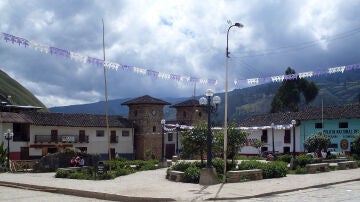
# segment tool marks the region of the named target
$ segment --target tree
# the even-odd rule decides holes
[[[356,133],[358,134],[355,134],[353,141],[351,143],[351,149],[352,153],[356,155],[358,157],[360,157],[360,133]]]
[[[206,152],[207,141],[206,136],[207,138],[207,130],[206,125],[203,125],[195,127],[193,129],[185,131],[182,134],[182,139],[181,141],[183,146],[182,147],[185,156],[186,155],[192,155],[199,154],[201,158],[201,163],[203,163],[204,155],[205,150]]]
[[[232,159],[232,164],[234,164],[235,157],[236,155],[247,140],[248,135],[249,134],[245,132],[235,128],[235,124],[231,124],[227,129],[227,140],[228,138],[227,145],[227,152],[228,156]],[[215,132],[216,141],[214,145],[218,148],[223,148],[224,142],[224,137],[223,132],[222,130],[216,133]]]
[[[292,80],[288,79],[284,80],[278,89],[272,101],[271,106],[271,112],[273,113],[277,112],[298,111],[299,109],[298,105],[299,105],[301,98],[301,94],[305,99],[305,103],[307,104],[314,100],[318,93],[318,89],[314,82],[310,82],[303,78],[297,78]],[[288,67],[284,74],[289,75],[294,75],[296,71]]]
[[[0,147],[0,167],[2,164],[3,166],[7,158],[7,148],[4,147],[4,142],[1,142]]]
[[[309,152],[318,152],[327,149],[331,142],[329,137],[323,133],[321,132],[318,133],[307,138],[306,139],[304,142],[304,148]]]
[[[260,157],[261,154],[261,147],[262,147],[266,144],[264,142],[258,139],[257,139],[250,145],[253,147],[254,147],[258,150],[259,154]]]

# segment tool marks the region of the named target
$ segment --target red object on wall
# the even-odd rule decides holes
[[[10,160],[20,160],[21,158],[20,152],[10,152]]]

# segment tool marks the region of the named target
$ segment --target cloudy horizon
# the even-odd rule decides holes
[[[345,65],[358,64],[360,51],[356,45],[360,39],[359,0],[342,1],[338,0],[324,1],[317,0],[297,1],[274,0],[268,1],[236,1],[224,0],[192,1],[188,0],[168,1],[159,0],[151,1],[132,1],[128,0],[118,1],[64,1],[47,1],[5,0],[0,2],[0,32],[9,34],[51,46],[96,58],[103,59],[102,38],[102,19],[104,20],[106,61],[162,72],[218,80],[216,85],[196,83],[196,95],[203,94],[207,88],[212,88],[216,92],[225,92],[225,62],[226,36],[228,27],[237,22],[244,24],[243,28],[232,28],[229,33],[229,90],[245,87],[233,84],[235,79],[266,77],[283,74],[287,67],[292,67],[297,73]],[[27,47],[7,43],[1,38],[0,45],[0,68],[27,88],[48,107],[90,103],[104,100],[104,76],[102,67],[72,60],[59,56],[42,53]],[[192,97],[194,90],[193,83],[153,77],[122,70],[107,69],[108,99],[133,98],[147,94],[154,97]]]

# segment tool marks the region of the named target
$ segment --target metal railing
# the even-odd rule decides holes
[[[34,142],[37,143],[49,143],[56,142],[69,143],[89,143],[89,136],[84,136],[84,138],[79,138],[79,136],[77,135],[60,135],[55,139],[53,139],[51,135],[35,135],[35,139]]]

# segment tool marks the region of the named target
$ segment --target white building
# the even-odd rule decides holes
[[[56,152],[65,148],[72,148],[86,152],[90,154],[99,154],[105,159],[109,159],[108,151],[110,150],[111,157],[114,158],[117,153],[120,157],[133,158],[133,150],[134,146],[133,144],[134,132],[132,122],[119,116],[108,116],[109,129],[107,131],[106,117],[103,115],[79,114],[45,113],[47,112],[22,112],[18,113],[6,112],[1,112],[0,121],[0,132],[5,133],[9,128],[14,134],[12,141],[10,139],[10,159],[14,160],[38,158],[47,154]],[[0,140],[6,142],[5,137],[1,135]]]

